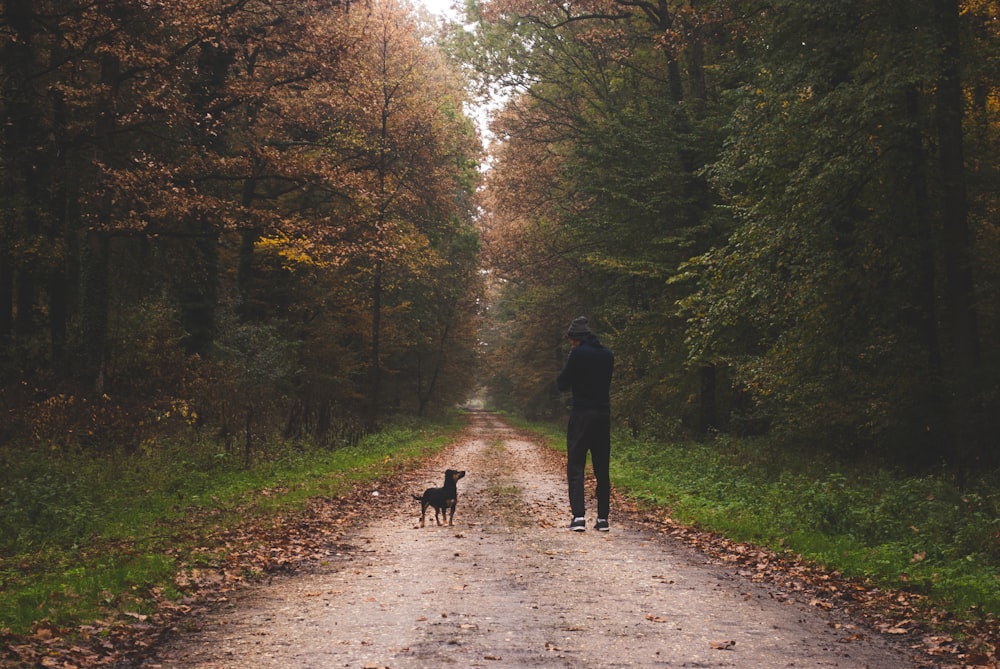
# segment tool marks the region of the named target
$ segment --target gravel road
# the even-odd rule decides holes
[[[418,526],[419,504],[407,495],[372,494],[373,519],[314,572],[295,574],[243,592],[164,646],[142,666],[149,668],[279,668],[283,669],[489,667],[683,667],[911,669],[922,665],[903,647],[848,620],[743,577],[669,537],[612,510],[610,533],[594,532],[592,509],[586,533],[569,532],[562,456],[549,452],[490,413],[473,414],[467,433],[412,475],[412,493],[439,484],[447,467],[468,471],[458,485],[459,501],[454,526]]]

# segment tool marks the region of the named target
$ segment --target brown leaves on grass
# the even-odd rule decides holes
[[[392,504],[397,497],[408,493],[400,476],[379,483],[379,496],[373,496],[371,489],[358,488],[338,499],[315,499],[303,512],[276,517],[247,517],[241,526],[207,536],[203,547],[175,557],[184,566],[175,582],[184,597],[172,601],[155,588],[147,594],[155,610],[148,614],[120,608],[94,623],[68,629],[42,621],[29,635],[0,635],[0,667],[112,667],[142,655],[163,636],[175,630],[183,619],[194,616],[214,603],[225,601],[238,587],[272,575],[334,563],[354,548],[343,542],[345,531]],[[806,563],[790,553],[780,554],[679,525],[669,519],[636,512],[634,518],[654,531],[669,535],[697,549],[751,581],[769,584],[771,595],[779,600],[798,601],[827,610],[839,610],[864,621],[869,629],[892,636],[927,655],[929,665],[941,669],[1000,668],[997,655],[1000,633],[996,619],[986,618],[978,622],[958,622],[946,613],[929,608],[919,594],[886,591]],[[866,637],[852,625],[844,625],[843,644]],[[668,623],[668,619],[652,614],[645,617],[652,623]],[[711,643],[717,650],[733,650],[725,641]],[[191,527],[175,528],[177,535],[190,535]],[[615,508],[627,509],[630,503],[623,501]]]
[[[374,497],[371,490],[359,487],[339,498],[313,499],[305,510],[294,514],[257,516],[249,512],[242,514],[243,522],[236,528],[214,531],[202,537],[202,546],[193,550],[175,549],[172,555],[181,567],[174,583],[183,596],[176,600],[167,598],[161,589],[154,587],[145,594],[144,609],[153,611],[145,614],[119,608],[107,611],[103,619],[75,627],[63,627],[43,621],[28,635],[0,634],[0,668],[52,667],[81,669],[118,666],[145,653],[164,636],[176,630],[182,620],[206,610],[211,605],[226,601],[233,592],[245,584],[269,578],[276,574],[325,566],[338,560],[353,547],[343,542],[344,531],[392,502],[393,498],[403,493],[400,476],[379,482],[380,495]],[[190,541],[192,518],[189,524],[170,529]]]
[[[939,669],[964,669],[968,667],[1000,669],[1000,622],[993,616],[983,616],[978,620],[957,620],[950,613],[932,608],[923,596],[912,592],[884,590],[806,562],[790,552],[778,553],[678,524],[661,512],[641,512],[628,500],[615,501],[616,507],[632,510],[637,520],[655,531],[666,534],[693,547],[755,583],[766,583],[773,588],[771,596],[781,601],[799,601],[824,610],[841,610],[851,617],[865,621],[870,628],[880,633],[896,637],[917,651],[925,654],[931,664]],[[845,637],[844,642],[865,636],[859,633]]]

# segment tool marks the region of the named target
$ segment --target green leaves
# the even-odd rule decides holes
[[[726,244],[695,260],[689,269],[704,272],[701,291],[684,303],[692,319],[691,342],[701,354],[711,351],[734,365],[740,383],[752,388],[781,412],[780,423],[795,433],[860,448],[869,443],[913,439],[914,412],[933,415],[934,389],[927,381],[938,373],[933,361],[940,353],[930,320],[934,312],[931,222],[935,206],[925,176],[934,170],[934,156],[924,148],[933,141],[933,119],[925,112],[937,74],[931,13],[927,4],[890,3],[847,11],[806,3],[783,3],[777,12],[759,17],[760,41],[754,51],[758,70],[732,97],[737,104],[724,152],[710,170],[713,186],[732,204],[737,226]]]

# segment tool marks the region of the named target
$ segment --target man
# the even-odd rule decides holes
[[[557,386],[560,391],[572,391],[572,408],[567,430],[567,476],[570,504],[573,517],[569,529],[580,532],[586,529],[585,512],[584,471],[589,450],[596,482],[597,510],[596,531],[607,531],[610,503],[610,389],[614,360],[612,352],[601,344],[590,330],[585,316],[574,319],[566,333],[572,347],[565,364],[557,379]]]

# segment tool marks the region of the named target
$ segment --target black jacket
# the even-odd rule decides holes
[[[610,411],[610,387],[614,363],[612,351],[602,345],[592,334],[571,350],[564,367],[557,378],[556,384],[560,391],[572,391],[572,406],[574,410],[585,410]]]

